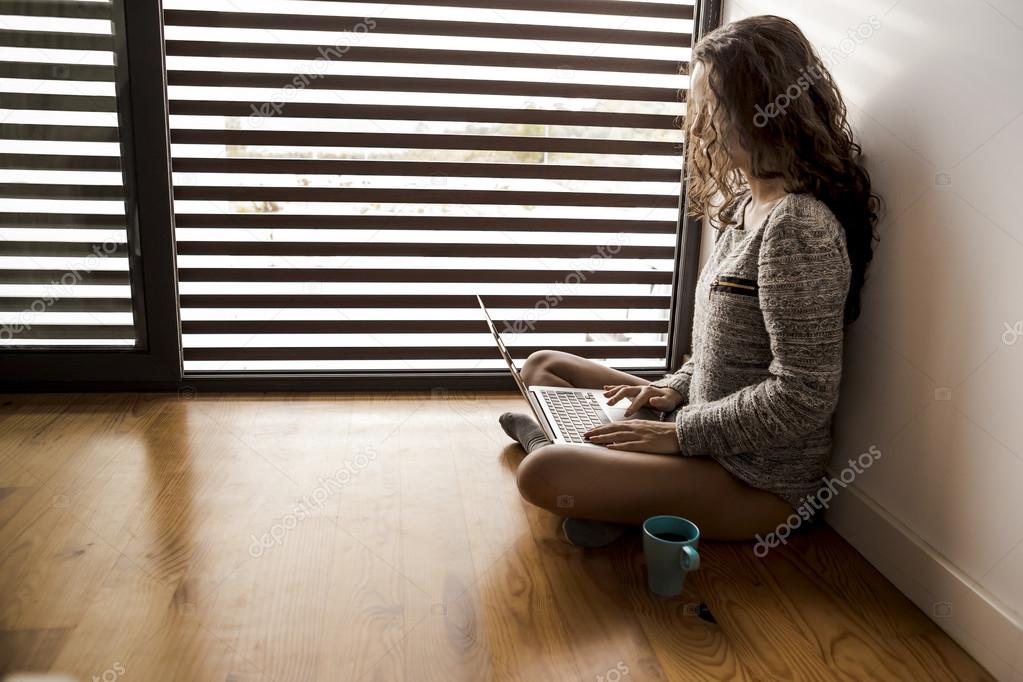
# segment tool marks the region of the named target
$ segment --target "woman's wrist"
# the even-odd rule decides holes
[[[659,388],[665,389],[662,398],[669,402],[671,405],[662,411],[666,413],[669,413],[679,408],[684,402],[685,397],[682,392],[675,388],[670,386],[663,386]]]
[[[672,374],[651,383],[651,385],[663,389],[669,389],[678,396],[680,403],[685,401],[688,390],[688,383],[689,379],[688,375],[682,376],[676,374]]]

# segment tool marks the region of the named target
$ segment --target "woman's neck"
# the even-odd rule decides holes
[[[752,203],[755,205],[762,205],[774,203],[784,197],[787,193],[785,189],[783,180],[779,178],[765,179],[760,179],[746,175],[751,192]]]
[[[740,222],[744,225],[758,225],[768,216],[773,209],[787,194],[782,179],[765,180],[752,177],[746,175],[751,194],[751,199],[746,206]]]

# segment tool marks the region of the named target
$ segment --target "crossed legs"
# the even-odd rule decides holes
[[[562,515],[639,525],[645,518],[659,514],[671,514],[686,517],[698,525],[705,539],[742,540],[772,531],[792,513],[792,508],[777,496],[747,485],[733,476],[710,457],[687,457],[618,451],[590,446],[551,444],[533,451],[519,466],[517,477],[519,490],[527,501]],[[599,388],[611,384],[643,385],[646,380],[573,355],[556,351],[540,351],[530,356],[521,371],[526,384],[583,388]]]

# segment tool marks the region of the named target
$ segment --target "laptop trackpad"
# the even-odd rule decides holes
[[[625,416],[625,410],[629,407],[630,403],[629,399],[625,399],[614,405],[605,405],[604,408],[612,421],[619,421],[627,419]],[[661,416],[661,412],[644,406],[628,419],[639,419],[659,421]]]

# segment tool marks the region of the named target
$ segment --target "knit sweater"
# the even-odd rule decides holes
[[[842,357],[844,306],[851,276],[844,231],[828,207],[809,193],[784,196],[761,225],[743,226],[742,214],[751,197],[748,189],[723,211],[723,225],[697,283],[691,358],[675,373],[652,383],[676,389],[684,400],[673,414],[680,453],[684,456],[709,456],[746,484],[774,493],[797,509],[804,497],[817,492],[831,451],[831,419],[838,400]]]

